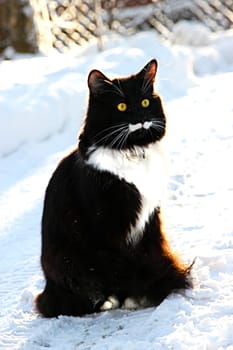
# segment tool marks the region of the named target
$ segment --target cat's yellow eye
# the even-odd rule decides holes
[[[122,112],[126,111],[127,110],[127,106],[126,103],[122,103],[124,102],[120,103],[117,105],[117,109]]]
[[[149,99],[144,99],[141,101],[141,105],[143,108],[147,108],[150,104],[150,103]]]

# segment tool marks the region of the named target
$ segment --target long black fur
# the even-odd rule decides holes
[[[190,287],[189,272],[190,268],[181,263],[170,249],[163,231],[159,208],[155,208],[144,228],[141,238],[135,245],[126,241],[129,228],[135,225],[142,202],[141,195],[134,184],[129,183],[108,171],[101,171],[88,164],[89,155],[100,146],[108,147],[133,152],[135,146],[145,147],[162,139],[165,133],[166,121],[160,97],[152,91],[157,64],[153,59],[139,74],[127,78],[110,80],[98,71],[91,71],[88,81],[90,91],[89,104],[83,129],[80,135],[79,147],[60,162],[49,183],[46,191],[42,221],[42,247],[41,262],[46,282],[45,289],[36,299],[37,310],[45,317],[52,317],[60,315],[81,315],[100,311],[101,307],[110,295],[116,295],[121,305],[128,296],[137,299],[146,297],[151,305],[157,305],[174,290],[184,289]],[[108,127],[121,122],[138,122],[156,117],[164,127],[162,128],[131,133],[123,145],[113,144],[113,137],[104,132]],[[138,101],[143,98],[150,98],[151,104],[147,111],[141,111]],[[123,100],[127,100],[129,108],[125,114],[120,112],[114,107]],[[144,90],[140,88],[144,85]]]

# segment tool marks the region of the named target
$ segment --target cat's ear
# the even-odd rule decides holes
[[[89,73],[88,80],[88,86],[91,92],[96,95],[96,94],[100,94],[104,92],[106,87],[109,85],[107,84],[111,84],[111,81],[101,72],[97,70],[93,70]]]
[[[138,76],[145,81],[150,82],[153,84],[155,80],[157,69],[158,64],[156,60],[154,59],[145,65],[145,67],[136,75]]]

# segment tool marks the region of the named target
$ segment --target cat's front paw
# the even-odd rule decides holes
[[[126,298],[122,306],[123,309],[131,310],[135,310],[143,308],[150,306],[149,302],[148,301],[144,296],[144,298],[140,298],[136,299],[131,297],[127,297],[129,298]]]
[[[101,311],[105,311],[112,310],[119,308],[120,304],[119,300],[118,299],[114,294],[113,296],[109,296],[107,300],[104,302],[100,308]]]

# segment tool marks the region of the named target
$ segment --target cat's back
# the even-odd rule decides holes
[[[60,193],[65,189],[63,188],[74,184],[78,184],[78,179],[81,175],[83,171],[83,169],[85,165],[83,160],[77,148],[73,150],[66,156],[60,161],[51,177],[50,181],[49,181],[46,193],[51,190],[56,190]]]
[[[61,217],[64,213],[68,211],[72,204],[72,197],[76,195],[79,190],[78,187],[80,182],[79,178],[80,178],[83,171],[83,166],[84,166],[82,158],[80,156],[78,149],[74,149],[74,150],[62,159],[55,170],[51,177],[46,190],[44,202],[44,206],[42,222],[42,228],[44,227],[45,221],[50,221],[54,220],[57,216]]]

